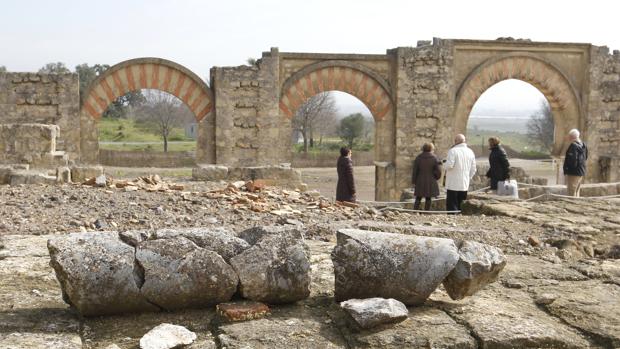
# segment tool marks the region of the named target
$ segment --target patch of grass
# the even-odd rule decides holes
[[[97,125],[100,141],[111,142],[158,142],[162,141],[161,136],[149,131],[131,119],[102,118]],[[173,141],[193,141],[192,139],[185,136],[185,129],[178,127],[172,130],[168,140]]]
[[[548,154],[547,152],[543,152],[538,146],[532,144],[532,142],[526,134],[515,132],[505,132],[482,130],[476,130],[468,129],[466,134],[467,138],[467,143],[471,145],[479,145],[484,142],[484,146],[486,147],[488,143],[488,138],[492,136],[496,136],[500,138],[502,144],[508,146],[514,150],[520,152],[527,153]]]
[[[163,152],[163,143],[152,144],[148,143],[130,143],[117,142],[113,143],[100,143],[99,147],[102,149],[122,151],[138,151],[159,152]],[[168,152],[179,152],[196,151],[196,142],[183,142],[181,143],[168,143]]]

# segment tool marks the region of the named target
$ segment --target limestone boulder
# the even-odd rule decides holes
[[[280,234],[271,234],[263,236],[256,244],[230,260],[232,266],[239,276],[240,290],[243,297],[252,300],[274,304],[294,302],[308,297],[310,293],[310,285],[311,281],[310,272],[309,250],[305,243],[301,234],[298,230],[291,230]]]
[[[180,236],[173,239],[158,239],[141,242],[136,249],[136,261],[143,268],[144,282],[141,288],[142,294],[152,303],[166,310],[194,307],[206,307],[230,300],[237,289],[238,277],[230,265],[216,252],[201,248],[187,238]]]
[[[140,340],[140,349],[169,349],[192,344],[197,337],[195,333],[182,326],[164,323],[155,327],[144,335]]]
[[[387,299],[376,297],[367,299],[351,299],[340,303],[341,308],[348,313],[361,328],[368,329],[379,325],[399,322],[405,320],[408,315],[408,310],[403,303],[394,299]]]
[[[338,302],[354,298],[360,299],[378,297],[396,299],[408,305],[421,305],[452,270],[459,260],[458,250],[453,240],[438,238],[351,229],[342,229],[337,232],[337,244],[331,255],[334,266],[335,280],[335,297]]]
[[[500,249],[492,246],[472,241],[462,241],[459,247],[459,259],[457,264],[444,281],[443,284],[449,296],[456,301],[472,295],[485,286],[496,281],[500,272],[506,264],[507,260]]]
[[[233,232],[223,228],[189,228],[185,229],[164,229],[155,231],[154,238],[159,239],[175,238],[181,236],[193,242],[199,247],[216,252],[227,262],[233,257],[250,247],[250,244],[244,240],[235,236]]]
[[[140,270],[134,262],[135,249],[121,241],[116,232],[98,232],[96,233],[77,233],[50,239],[47,244],[51,260],[50,263],[54,270],[63,292],[63,299],[74,307],[84,316],[112,314],[130,312],[154,311],[159,309],[146,301],[140,292],[142,278]]]

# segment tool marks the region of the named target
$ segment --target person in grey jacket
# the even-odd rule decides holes
[[[425,143],[422,148],[422,153],[416,157],[413,168],[412,183],[415,189],[415,198],[414,209],[418,210],[420,206],[422,198],[425,198],[424,210],[430,210],[432,197],[436,197],[439,196],[439,186],[437,182],[441,175],[441,165],[440,161],[434,153],[434,145],[431,143]]]

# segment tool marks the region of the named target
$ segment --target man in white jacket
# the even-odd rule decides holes
[[[446,170],[446,176],[445,185],[447,190],[446,207],[446,211],[460,211],[461,203],[466,199],[470,181],[476,173],[476,167],[475,154],[471,149],[467,147],[465,136],[459,133],[455,138],[455,145],[448,151],[446,160],[444,166]]]

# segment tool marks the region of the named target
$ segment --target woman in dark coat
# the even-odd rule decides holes
[[[415,158],[412,177],[412,183],[415,188],[415,198],[414,209],[418,210],[423,196],[425,199],[425,210],[430,210],[431,206],[431,198],[439,196],[439,186],[437,182],[441,175],[441,161],[433,154],[434,146],[432,143],[425,143],[422,148],[422,153]]]
[[[336,201],[341,201],[356,202],[356,191],[353,174],[353,164],[351,158],[351,150],[346,147],[342,147],[340,150],[340,156],[337,162],[337,167],[338,179],[336,191]]]
[[[490,167],[486,175],[490,180],[490,188],[493,190],[497,190],[499,180],[500,181],[504,181],[509,179],[509,172],[510,165],[505,151],[501,145],[498,137],[491,137],[488,141],[489,145],[489,149],[491,150],[489,157],[489,163]]]

